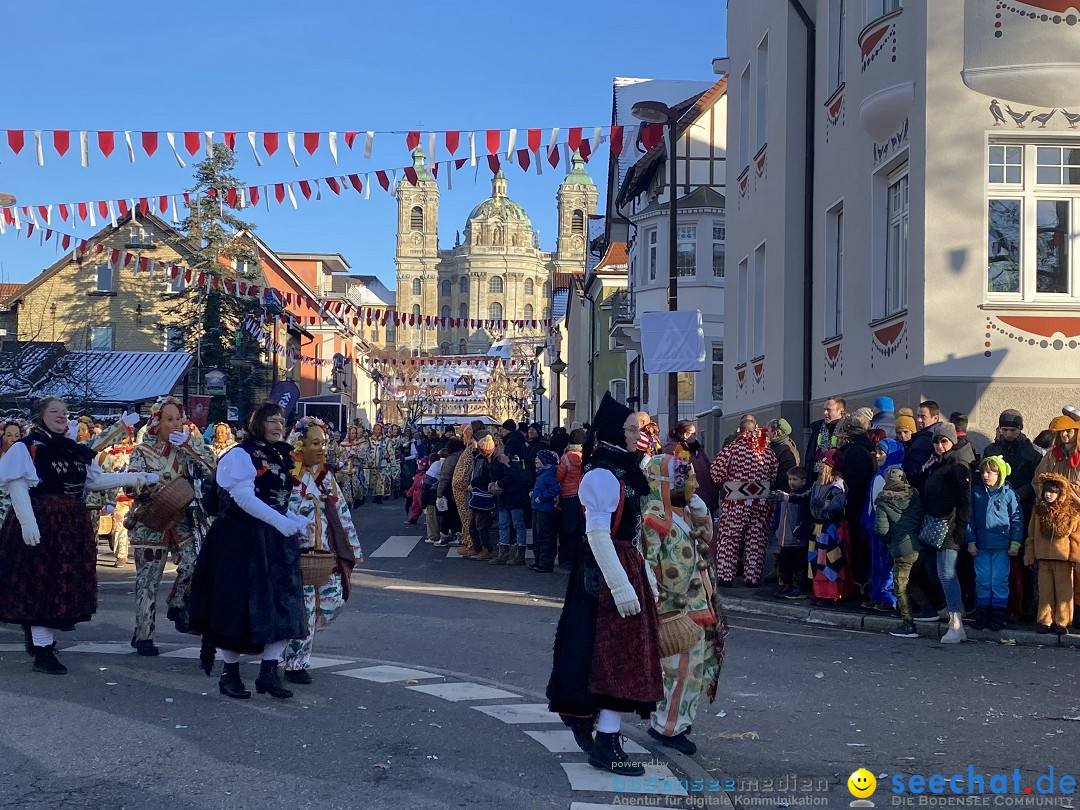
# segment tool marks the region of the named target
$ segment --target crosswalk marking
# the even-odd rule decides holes
[[[61,649],[63,652],[109,654],[114,655],[135,654],[135,649],[131,647],[129,643],[121,642],[85,642]]]
[[[493,699],[519,698],[520,696],[507,691],[471,682],[451,682],[438,684],[427,684],[407,687],[407,689],[423,693],[452,702]]]
[[[408,557],[412,550],[420,541],[422,537],[418,536],[390,536],[381,544],[379,548],[367,555],[370,558],[401,558]]]
[[[474,709],[508,724],[539,723],[562,723],[560,716],[548,710],[547,704],[539,703],[533,704],[487,705],[473,707]]]
[[[332,674],[381,683],[389,683],[410,680],[420,680],[444,677],[439,675],[421,670],[389,665],[378,665],[336,672]]]
[[[24,644],[0,644],[0,652],[13,652],[24,651]]]
[[[581,750],[574,739],[572,731],[565,729],[559,730],[525,730],[526,734],[539,742],[551,753],[580,753]],[[629,739],[623,739],[623,747],[626,752],[632,754],[648,754],[648,750]]]
[[[627,796],[653,795],[684,796],[688,795],[686,790],[680,786],[678,780],[667,766],[644,763],[645,774],[638,777],[622,777],[600,770],[585,762],[561,763],[573,791],[584,791],[617,793]]]

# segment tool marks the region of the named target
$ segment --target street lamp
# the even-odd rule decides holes
[[[678,118],[674,110],[664,103],[657,101],[641,101],[632,106],[631,113],[634,117],[646,123],[667,124],[669,153],[668,158],[669,211],[669,266],[668,289],[668,312],[678,311],[677,240],[677,137],[676,126]],[[668,377],[668,396],[669,428],[674,426],[678,420],[678,372],[669,372]]]
[[[561,374],[566,370],[567,365],[557,353],[555,360],[549,364],[549,368],[554,376],[554,394],[553,409],[555,413],[552,420],[553,424],[553,428],[560,426],[562,422],[561,411]]]
[[[542,415],[543,399],[543,394],[546,393],[546,389],[539,379],[533,390],[536,400],[536,418],[538,423],[543,424]]]

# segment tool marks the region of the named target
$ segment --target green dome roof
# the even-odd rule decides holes
[[[483,201],[474,207],[468,217],[468,222],[478,219],[485,219],[497,217],[507,222],[514,221],[523,222],[527,229],[531,229],[531,219],[521,206],[506,196],[506,178],[501,168],[494,177],[492,182],[493,188],[491,197]]]

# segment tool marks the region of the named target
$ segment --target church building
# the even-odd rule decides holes
[[[575,152],[570,170],[556,192],[558,212],[557,244],[553,253],[540,249],[538,236],[526,211],[507,196],[507,180],[501,169],[493,176],[491,196],[474,207],[452,249],[440,249],[438,235],[439,187],[426,165],[426,154],[418,147],[413,153],[416,186],[404,180],[397,186],[398,218],[396,250],[397,309],[415,315],[462,319],[513,320],[543,320],[551,317],[553,280],[568,274],[583,274],[585,267],[588,217],[596,212],[597,187],[584,168],[584,162]],[[510,326],[506,333],[462,327],[401,330],[396,345],[425,354],[473,354],[486,352],[495,339],[521,337],[528,333]],[[542,326],[535,331],[539,339],[547,334]]]

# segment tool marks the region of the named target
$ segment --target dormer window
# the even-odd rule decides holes
[[[146,248],[153,247],[153,235],[142,226],[131,226],[128,230],[128,239],[126,245],[127,248]]]

